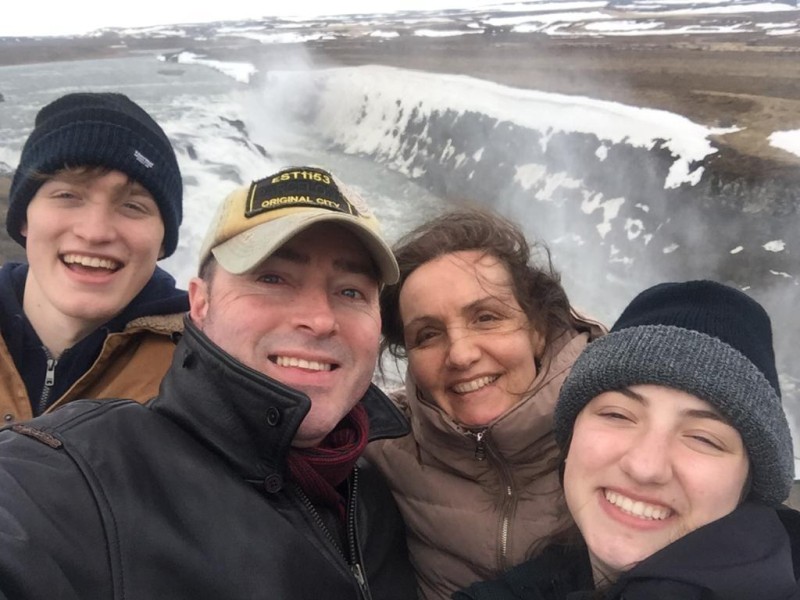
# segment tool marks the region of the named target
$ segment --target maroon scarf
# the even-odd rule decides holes
[[[313,504],[328,506],[337,511],[343,523],[346,515],[345,498],[335,489],[346,480],[367,444],[369,424],[366,409],[359,403],[353,409],[318,446],[311,448],[290,448],[288,455],[289,478],[297,483]]]

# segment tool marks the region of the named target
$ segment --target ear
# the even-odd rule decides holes
[[[209,310],[210,300],[210,289],[208,283],[204,280],[198,277],[194,277],[189,281],[188,290],[190,309],[190,316],[193,322],[201,329],[202,329]]]
[[[159,250],[158,256],[158,260],[160,260],[164,258],[165,254],[165,248],[163,244],[163,242]]]
[[[546,336],[540,333],[536,327],[531,327],[530,333],[531,343],[535,358],[540,361],[544,355],[546,343]]]
[[[20,228],[20,235],[23,237],[27,237],[28,228],[27,225],[27,221],[24,221]]]

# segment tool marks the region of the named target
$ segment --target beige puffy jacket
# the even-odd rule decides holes
[[[452,593],[476,581],[494,578],[510,567],[521,563],[540,549],[537,542],[567,524],[568,517],[559,486],[557,470],[558,453],[552,432],[552,417],[559,390],[575,360],[590,339],[587,333],[567,332],[551,343],[531,395],[491,423],[482,435],[464,430],[437,407],[419,398],[413,381],[407,376],[405,393],[397,394],[395,399],[411,420],[412,434],[398,439],[380,441],[369,445],[366,456],[378,466],[388,480],[406,523],[409,549],[418,580],[420,596],[426,599],[449,599]],[[592,337],[602,333],[599,327]]]

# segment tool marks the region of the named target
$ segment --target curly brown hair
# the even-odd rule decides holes
[[[400,292],[407,278],[420,266],[441,256],[462,251],[478,250],[499,260],[509,271],[515,298],[533,326],[544,335],[546,345],[566,330],[590,331],[593,325],[576,315],[561,284],[559,275],[553,267],[549,249],[543,244],[530,245],[521,230],[510,221],[488,210],[469,208],[447,212],[421,225],[401,238],[393,247],[400,271],[400,280],[394,285],[385,287],[380,296],[383,338],[381,348],[388,351],[396,358],[407,358],[399,306]],[[541,256],[537,263],[532,256],[532,249],[538,249]]]

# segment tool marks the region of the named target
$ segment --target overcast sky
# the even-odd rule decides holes
[[[241,0],[219,0],[210,2],[163,0],[136,0],[129,2],[116,2],[112,0],[76,0],[69,2],[62,0],[22,0],[13,2],[13,6],[8,6],[0,20],[0,36],[56,35],[74,33],[85,33],[104,27],[135,27],[165,24],[199,22],[267,16],[304,16],[391,11],[401,9],[430,9],[480,6],[493,3],[485,0],[293,0],[289,2]]]

